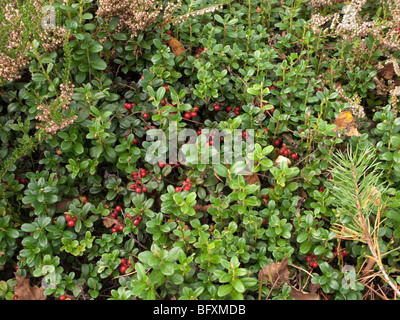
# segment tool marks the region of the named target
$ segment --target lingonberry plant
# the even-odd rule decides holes
[[[399,1],[268,0],[162,1],[79,0],[15,1],[0,5],[0,299],[105,300],[158,300],[373,299],[399,299],[400,177],[400,118],[397,111],[400,92]],[[35,290],[23,290],[26,279]]]

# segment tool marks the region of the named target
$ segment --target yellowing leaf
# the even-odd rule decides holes
[[[358,136],[358,137],[362,135],[358,132],[356,123],[354,118],[350,111],[342,111],[335,120],[334,123],[337,127],[332,131],[336,132],[340,132],[343,130],[346,136],[353,136],[353,135]]]

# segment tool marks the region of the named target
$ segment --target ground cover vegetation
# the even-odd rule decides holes
[[[400,1],[387,0],[264,0],[170,0],[13,0],[0,3],[0,299],[5,300],[151,300],[256,300],[277,299],[324,300],[393,300],[400,294],[399,246],[400,236],[400,118],[397,111],[400,92]],[[169,148],[148,139],[163,132],[168,140],[172,124],[178,132],[192,128],[209,154],[224,157],[222,146],[225,138],[207,131],[234,133],[241,129],[240,150],[246,153],[246,141],[252,141],[253,150],[246,155],[252,162],[249,173],[241,174],[246,162],[221,163],[153,161]],[[188,141],[178,141],[179,149],[190,148]]]

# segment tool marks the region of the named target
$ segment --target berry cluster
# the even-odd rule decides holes
[[[146,186],[142,183],[141,178],[142,178],[146,177],[148,173],[146,170],[147,169],[142,168],[139,172],[135,171],[132,172],[132,175],[135,181],[135,183],[130,184],[129,188],[133,191],[137,193],[137,194],[141,194],[143,192],[147,192],[148,190]]]
[[[131,144],[132,145],[139,143],[138,142],[137,138],[134,138]],[[128,134],[124,136],[126,137],[124,138],[128,139],[129,134]]]
[[[66,294],[62,295],[59,297],[59,300],[72,300],[70,296],[68,295],[64,295]]]
[[[189,111],[185,112],[184,117],[184,118],[188,120],[192,118],[195,118],[197,115],[197,113],[199,109],[196,105],[189,113]]]
[[[74,227],[77,220],[77,218],[75,217],[71,217],[69,214],[65,213],[65,220],[67,221],[67,225],[70,227]]]
[[[309,254],[306,258],[306,260],[309,266],[313,268],[317,268],[318,267],[318,263],[315,261],[316,257],[314,254],[310,253]]]
[[[115,233],[119,231],[123,231],[124,229],[124,225],[119,221],[117,221],[114,225],[111,230],[112,233]],[[118,205],[117,205],[113,211],[109,214],[115,219],[117,219],[118,213],[122,211],[122,207]]]
[[[121,258],[120,268],[120,272],[123,274],[125,274],[127,269],[132,266],[132,264],[129,259],[123,258]]]
[[[262,199],[265,205],[269,204],[268,203],[269,194],[265,194],[267,195],[262,195]]]
[[[132,217],[131,217],[129,213],[125,216],[128,217],[126,218],[133,219],[133,225],[137,227],[140,223],[141,219],[142,221],[142,216],[140,215]]]
[[[176,187],[175,190],[177,192],[181,192],[182,190],[185,191],[190,191],[191,187],[192,187],[191,180],[192,179],[188,178],[184,181],[183,180],[182,187]]]
[[[286,156],[290,156],[293,160],[297,160],[298,158],[298,154],[294,152],[291,152],[287,145],[284,143],[282,143],[283,139],[282,138],[278,138],[274,140],[273,143],[274,146],[279,148],[278,150],[278,154],[281,155]]]
[[[340,256],[341,259],[343,259],[343,257],[348,256],[348,251],[347,253],[346,249],[341,249],[340,247],[336,247],[333,252],[334,256],[334,257],[339,256]]]
[[[226,104],[218,102],[214,102],[212,105],[214,110],[215,111],[217,112],[223,110],[220,108],[224,108]],[[239,115],[240,113],[240,107],[237,107],[233,108],[229,106],[226,106],[225,111],[228,112],[228,113],[233,111],[236,115]]]
[[[129,111],[132,112],[133,105],[134,107],[136,104],[132,102],[133,103],[129,103],[128,102],[124,103],[124,108]]]
[[[207,52],[207,48],[198,47],[196,50],[196,54],[195,55],[196,59],[199,59],[201,54],[204,52],[204,53]]]

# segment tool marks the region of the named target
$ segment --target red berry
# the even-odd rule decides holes
[[[293,153],[292,152],[291,157],[293,160],[297,160],[298,158],[298,154],[297,153]]]
[[[220,110],[220,106],[218,105],[214,105],[214,109],[215,111],[219,111]]]
[[[278,152],[279,155],[283,155],[283,153],[284,149],[279,149]]]
[[[197,115],[197,113],[195,112],[191,112],[191,114],[190,114],[192,118],[196,117]]]
[[[72,218],[68,215],[65,215],[65,218],[67,221],[71,219]]]
[[[147,187],[143,187],[142,190],[143,192],[147,192],[148,190],[148,188]]]
[[[113,212],[112,210],[111,215],[114,219],[117,218],[117,214],[114,210]]]
[[[256,11],[258,12],[256,13],[260,13],[261,12],[261,8],[257,7]]]
[[[286,149],[285,150],[284,148],[283,153],[284,156],[288,156],[290,154],[290,150]]]
[[[166,31],[166,35],[167,34],[170,36],[172,36],[172,32],[173,31],[170,30]]]
[[[190,119],[191,118],[191,114],[188,112],[187,111],[184,115],[185,120],[186,119]]]
[[[83,203],[86,203],[87,201],[87,200],[86,196],[82,196],[82,198],[81,198]]]
[[[13,300],[19,300],[19,297],[16,295],[14,295]]]
[[[131,184],[130,187],[131,190],[134,190],[136,188],[135,184]]]
[[[123,231],[124,227],[121,223],[118,227],[119,232],[120,231]]]
[[[135,192],[139,194],[142,193],[142,188],[138,187],[138,189],[137,187],[135,191],[137,191]]]
[[[167,93],[169,91],[169,87],[168,84],[165,84],[164,87],[166,90]]]
[[[199,54],[203,52],[204,49],[200,47],[198,48],[197,48],[196,52]]]
[[[160,168],[164,168],[166,164],[162,162],[159,162],[158,165]]]
[[[120,267],[120,272],[124,274],[129,267],[126,265],[124,265]]]
[[[115,233],[119,230],[115,227],[113,227],[111,230],[112,233]]]
[[[140,224],[140,220],[138,218],[133,221],[134,226],[138,226]]]
[[[149,118],[149,114],[148,113],[144,113],[143,116],[144,119],[148,119]]]
[[[68,226],[70,227],[74,227],[75,223],[75,221],[73,220],[69,220],[67,223]]]
[[[127,262],[128,261],[124,258],[121,258],[121,265],[125,265]]]
[[[175,190],[175,192],[180,192],[181,190],[181,188],[180,187],[176,187]]]
[[[122,210],[121,205],[120,207],[119,205],[115,207],[115,209],[118,213],[119,212]]]
[[[228,113],[232,111],[232,109],[229,105],[227,108],[226,106],[226,110]]]
[[[125,103],[124,106],[125,109],[130,110],[132,109],[132,104],[128,103]]]
[[[278,138],[274,140],[273,144],[276,148],[277,147],[281,144],[282,140],[281,138]]]
[[[267,221],[263,216],[262,221],[262,225],[264,225],[268,222]]]
[[[196,105],[194,108],[195,113],[196,112],[200,111],[199,110],[199,109]]]

